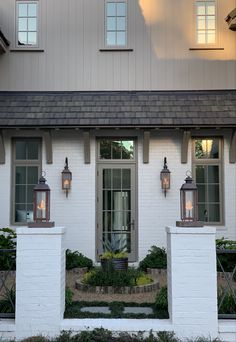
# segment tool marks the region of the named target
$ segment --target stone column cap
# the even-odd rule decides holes
[[[216,227],[211,226],[197,227],[183,227],[171,226],[167,226],[166,229],[167,234],[186,234],[205,235],[215,235],[216,231]]]
[[[60,227],[42,228],[37,228],[21,227],[17,227],[16,230],[17,235],[61,235],[65,234],[66,230],[66,228],[64,227]]]

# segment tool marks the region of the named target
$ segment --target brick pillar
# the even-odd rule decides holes
[[[65,228],[58,227],[50,228],[24,228],[17,228],[17,249],[16,282],[16,338],[20,339],[31,336],[39,335],[54,336],[60,333],[60,326],[64,311],[65,301],[65,249],[64,244]]]
[[[215,238],[215,227],[192,228],[166,227],[167,234],[168,282],[168,302],[170,318],[177,334],[184,337],[205,336],[216,338],[218,334],[217,301],[217,284],[216,261]]]

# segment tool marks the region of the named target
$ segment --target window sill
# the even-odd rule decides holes
[[[26,48],[18,48],[10,49],[10,52],[44,52],[44,49],[36,48],[32,48],[28,47],[30,48],[24,47]]]
[[[98,50],[101,52],[131,52],[134,50],[131,48],[124,48],[116,47],[112,48],[106,47],[108,48],[102,48]]]
[[[224,48],[222,47],[212,47],[208,46],[210,47],[193,47],[188,49],[191,51],[195,51],[202,50],[200,51],[205,51],[209,50],[207,51],[216,50],[224,50]]]

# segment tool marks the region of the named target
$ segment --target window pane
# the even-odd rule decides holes
[[[117,20],[117,30],[125,31],[126,23],[126,21],[124,17],[118,17]]]
[[[29,32],[28,35],[28,44],[31,45],[36,45],[37,43],[37,37],[36,32]]]
[[[208,213],[206,208],[206,204],[198,204],[198,217],[199,221],[208,222]]]
[[[100,143],[100,158],[103,159],[111,159],[111,141],[109,140],[102,140]]]
[[[113,221],[112,224],[113,230],[123,230],[123,212],[118,211],[114,211],[112,217],[113,217]]]
[[[212,2],[208,2],[206,5],[206,14],[211,15],[215,15],[215,4]]]
[[[122,141],[122,159],[133,159],[134,155],[134,142],[132,141]]]
[[[27,216],[27,212],[25,208],[25,207],[24,203],[23,205],[21,204],[17,204],[15,207],[15,222],[26,222]]]
[[[18,3],[18,13],[19,17],[26,17],[27,15],[27,4],[23,4],[22,2],[22,4]]]
[[[201,202],[206,202],[206,186],[204,185],[197,185],[198,191],[198,201]]]
[[[103,230],[104,232],[109,231],[111,231],[111,212],[106,212],[108,211],[104,212],[103,213]]]
[[[219,166],[208,166],[208,182],[211,183],[219,183]]]
[[[196,166],[196,183],[206,183],[207,179],[206,170],[207,172],[207,167],[205,166],[199,165],[201,166]]]
[[[197,35],[197,43],[200,44],[205,44],[206,42],[206,40],[205,31],[200,32],[202,31],[198,32]]]
[[[121,189],[121,169],[113,169],[112,174],[114,175],[112,176],[113,182],[113,189]]]
[[[39,142],[37,141],[29,141],[27,145],[28,150],[28,154],[27,159],[32,160],[38,160],[39,158]]]
[[[210,30],[215,30],[215,21],[214,17],[210,16],[208,16],[206,17],[207,29]]]
[[[125,16],[126,14],[126,3],[122,2],[121,3],[117,3],[117,16]]]
[[[18,30],[21,31],[27,31],[27,18],[19,18],[19,23]]]
[[[219,185],[208,185],[209,203],[210,202],[219,202]]]
[[[199,16],[197,20],[197,29],[200,30],[204,30],[206,29],[205,22],[205,17]]]
[[[121,159],[121,141],[112,141],[112,159]]]
[[[116,18],[114,17],[108,17],[107,20],[107,30],[110,31],[115,31],[116,29]]]
[[[103,193],[103,210],[112,210],[112,191],[104,190]]]
[[[131,210],[131,195],[130,191],[123,191],[122,195],[123,197],[123,205],[122,209],[125,210]]]
[[[33,203],[33,190],[35,185],[31,185],[27,186],[27,203]]]
[[[15,202],[18,203],[25,203],[26,201],[26,185],[16,185],[15,190]]]
[[[27,45],[27,33],[25,32],[19,32],[18,35],[18,44],[21,45]]]
[[[126,36],[125,32],[117,32],[117,45],[118,45],[122,46],[126,44]]]
[[[116,33],[114,32],[107,32],[107,45],[111,45],[110,46],[116,45]]]
[[[198,2],[197,5],[197,14],[200,15],[205,15],[205,2]]]
[[[28,16],[31,17],[36,17],[37,15],[37,5],[35,4],[28,4]]]
[[[215,42],[215,31],[208,31],[207,34],[207,42],[210,44],[214,44]]]
[[[28,167],[27,168],[27,183],[29,184],[36,185],[38,182],[38,177],[39,179],[38,172],[38,167],[36,166],[30,166]]]
[[[15,145],[16,147],[16,159],[19,160],[25,160],[26,158],[26,142],[24,141],[17,140]]]
[[[106,189],[111,189],[111,170],[109,169],[104,169],[103,172],[103,188]]]
[[[200,140],[196,140],[195,143],[195,157],[198,159],[215,159],[219,158],[219,140],[217,139],[202,139]]]
[[[220,208],[219,204],[209,204],[209,221],[212,222],[219,222],[220,220]]]
[[[28,21],[28,31],[36,31],[37,27],[36,26],[36,18],[29,18]]]
[[[107,16],[116,16],[116,4],[114,3],[107,3]]]
[[[22,166],[16,166],[16,170],[15,179],[16,184],[26,184],[26,167]]]
[[[122,188],[123,190],[128,189],[132,188],[131,187],[131,173],[130,169],[123,169],[122,172]]]

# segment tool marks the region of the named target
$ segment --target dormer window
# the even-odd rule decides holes
[[[215,0],[211,0],[209,1],[203,0],[201,1],[197,0],[196,3],[196,40],[197,44],[215,44],[216,42],[216,4]]]
[[[38,1],[24,1],[20,0],[16,2],[16,26],[17,30],[16,35],[16,47],[38,47]]]

